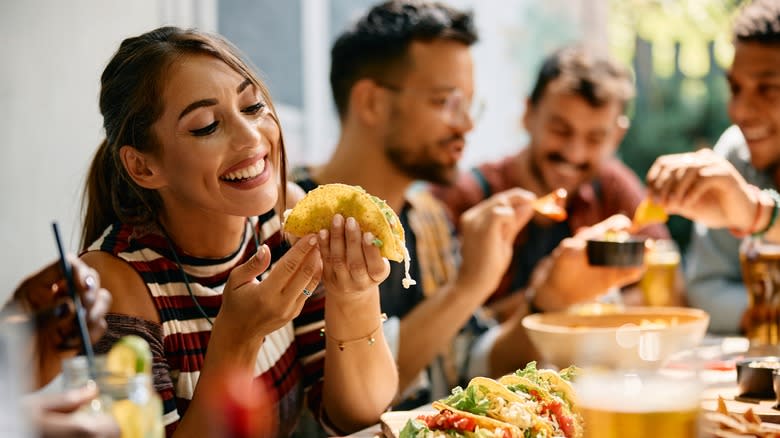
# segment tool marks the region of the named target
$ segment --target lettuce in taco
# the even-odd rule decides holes
[[[575,412],[575,401],[573,389],[569,383],[552,370],[536,370],[535,363],[531,362],[524,370],[519,370],[514,374],[504,376],[498,380],[503,386],[522,399],[533,401],[538,407],[537,411],[542,420],[552,428],[555,436],[564,436],[568,438],[577,438],[583,435],[583,422],[580,416]],[[573,369],[567,371],[567,375],[575,371]]]
[[[523,432],[523,437],[552,437],[553,428],[550,424],[538,415],[538,406],[531,400],[525,400],[505,387],[495,380],[483,377],[476,377],[470,381],[465,390],[457,387],[453,390],[451,396],[438,402],[434,402],[433,406],[438,409],[450,409],[467,412],[513,425]]]

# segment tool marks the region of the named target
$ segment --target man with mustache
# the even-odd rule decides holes
[[[416,1],[391,1],[375,6],[338,37],[331,50],[331,87],[340,119],[340,136],[333,156],[321,166],[297,169],[291,176],[306,192],[326,183],[342,183],[362,186],[367,192],[382,199],[400,216],[411,258],[411,275],[418,283],[407,289],[402,289],[403,265],[392,262],[390,276],[380,286],[381,307],[389,318],[384,325],[385,335],[395,354],[400,376],[398,409],[411,408],[447,395],[452,387],[475,375],[498,375],[513,371],[535,357],[518,319],[486,330],[473,315],[496,287],[512,256],[511,242],[530,218],[532,194],[518,188],[498,193],[465,212],[460,222],[461,240],[455,236],[445,207],[426,191],[412,188],[413,181],[452,182],[457,175],[457,164],[464,148],[464,135],[474,127],[470,109],[473,91],[473,64],[470,48],[477,38],[472,15],[437,3]]]
[[[536,310],[550,311],[561,310],[575,303],[593,300],[612,288],[624,286],[638,280],[642,273],[635,269],[609,269],[588,266],[584,250],[586,237],[599,237],[606,225],[602,223],[596,231],[588,228],[611,217],[611,226],[628,224],[628,219],[644,196],[638,177],[614,156],[628,126],[628,119],[622,113],[635,92],[628,71],[613,61],[583,46],[571,46],[560,49],[544,60],[533,89],[526,102],[526,111],[521,121],[529,136],[528,145],[517,153],[496,162],[482,164],[461,175],[455,185],[436,187],[435,192],[451,209],[455,217],[487,196],[512,187],[520,187],[540,196],[562,187],[569,193],[566,204],[569,219],[557,223],[538,215],[524,228],[515,243],[513,261],[489,303],[500,319],[506,318],[525,300]],[[649,237],[668,238],[668,232],[663,225],[644,230]]]

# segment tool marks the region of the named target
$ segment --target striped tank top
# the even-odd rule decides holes
[[[157,227],[116,224],[108,228],[100,238],[89,247],[87,251],[105,251],[125,261],[139,273],[146,285],[159,314],[160,324],[124,315],[107,314],[108,331],[96,346],[97,352],[105,352],[121,336],[134,334],[144,337],[152,348],[154,359],[153,368],[155,388],[162,396],[164,409],[163,418],[167,435],[171,436],[191,401],[204,360],[212,326],[198,308],[187,290],[182,273],[173,256],[167,240]],[[255,365],[255,374],[269,390],[270,401],[274,403],[278,417],[275,436],[288,436],[293,430],[303,408],[304,389],[310,389],[309,404],[316,414],[324,367],[324,342],[319,335],[319,329],[324,326],[324,294],[316,294],[308,300],[302,312],[295,320],[267,336],[258,354]],[[289,249],[281,237],[279,217],[272,211],[250,221],[240,245],[234,253],[220,259],[207,259],[188,256],[177,249],[177,253],[195,299],[208,317],[213,320],[219,311],[223,290],[232,269],[248,260],[257,250],[250,223],[261,243],[265,243],[271,250],[273,264]]]

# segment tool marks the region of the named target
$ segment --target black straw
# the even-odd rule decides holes
[[[77,326],[83,345],[88,364],[89,373],[91,377],[95,372],[94,364],[94,354],[90,340],[85,317],[85,310],[76,289],[71,265],[66,258],[57,222],[53,222],[52,225],[60,258],[60,264],[67,283],[68,291],[75,307],[75,314],[77,322]]]

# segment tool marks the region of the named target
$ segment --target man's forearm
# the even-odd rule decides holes
[[[525,329],[522,325],[522,319],[529,314],[526,305],[519,308],[508,320],[501,324],[499,333],[490,353],[490,372],[491,376],[496,377],[513,372],[519,368],[524,367],[527,362],[535,360],[540,360],[540,356],[534,347],[529,338]]]
[[[398,364],[400,384],[399,389],[403,392],[422,370],[432,362],[436,355],[444,351],[468,320],[476,309],[482,304],[482,297],[486,296],[486,292],[471,290],[454,284],[446,286],[420,303],[408,314],[401,320],[398,359]]]

